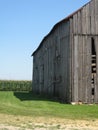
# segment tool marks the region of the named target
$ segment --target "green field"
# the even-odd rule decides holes
[[[35,95],[31,92],[20,92],[4,91],[0,91],[0,130],[28,130],[53,130],[77,130],[96,130],[97,127],[98,129],[98,106],[96,105],[78,105],[62,104],[56,101],[39,95]]]
[[[0,91],[32,91],[32,81],[23,80],[23,81],[7,80],[0,80]]]
[[[51,100],[48,98],[44,98],[40,96],[37,96],[32,93],[26,92],[2,92],[4,91],[0,92],[0,113],[3,114],[14,115],[25,116],[36,117],[54,117],[70,119],[79,119],[83,120],[90,119],[98,119],[98,106],[96,105],[74,105],[62,104],[58,102]]]

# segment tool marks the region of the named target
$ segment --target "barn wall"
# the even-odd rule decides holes
[[[71,53],[70,52],[71,58],[70,62],[71,64],[71,73],[70,71],[71,77],[71,87],[72,97],[72,101],[78,102],[79,100],[83,102],[89,103],[98,102],[98,94],[97,96],[98,90],[98,70],[96,73],[94,84],[95,87],[94,92],[94,99],[92,99],[92,83],[91,85],[92,79],[92,71],[91,73],[92,62],[91,64],[92,58],[91,50],[92,48],[91,44],[92,40],[90,39],[94,38],[95,42],[96,50],[97,50],[98,36],[98,0],[93,0],[90,2],[81,9],[70,18],[70,41]],[[98,63],[98,52],[97,52],[96,56],[96,60]],[[96,65],[98,69],[98,64],[96,64]]]
[[[33,73],[33,83],[34,83],[33,87],[33,91],[35,91],[39,93],[43,93],[51,95],[59,98],[65,100],[63,101],[69,102],[70,92],[69,94],[70,86],[70,78],[69,73],[70,69],[69,64],[69,50],[70,52],[69,43],[70,39],[69,32],[69,22],[65,22],[58,26],[44,41],[40,49],[35,53],[34,58],[34,62],[33,60],[34,66],[33,65],[34,69],[33,67],[34,72]]]
[[[81,101],[87,103],[98,103],[98,51],[97,53],[98,47],[98,0],[93,0],[87,4],[82,8],[72,15],[55,26],[48,36],[43,40],[40,47],[34,54],[33,67],[34,67],[33,76],[33,91],[37,92],[38,93],[43,93],[58,97],[66,102],[76,102]],[[95,45],[96,53],[96,62],[94,66],[96,70],[93,74],[92,69],[93,65],[92,60],[92,38]],[[94,80],[94,84],[92,84],[92,80]]]

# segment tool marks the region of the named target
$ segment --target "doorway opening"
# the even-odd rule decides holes
[[[95,88],[96,82],[95,78],[96,80],[96,51],[95,40],[92,36],[91,41],[91,69],[92,77],[91,81],[92,87],[91,91],[92,97],[92,102],[94,102]]]

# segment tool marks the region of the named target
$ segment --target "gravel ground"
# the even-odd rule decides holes
[[[0,130],[98,130],[98,120],[94,119],[88,120],[72,120],[68,119],[56,118],[52,118],[48,117],[50,118],[40,117],[30,117],[20,116],[16,116],[10,115],[0,114]]]

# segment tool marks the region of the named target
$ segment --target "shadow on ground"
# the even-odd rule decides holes
[[[36,100],[40,101],[38,100],[47,101],[53,101],[55,100],[51,98],[46,96],[34,94],[33,92],[14,92],[14,96],[20,100],[23,101],[34,100],[38,101]]]

